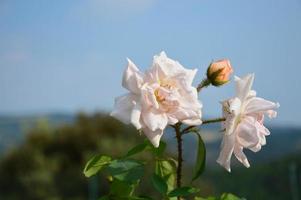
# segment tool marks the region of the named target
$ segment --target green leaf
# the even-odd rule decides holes
[[[168,194],[168,197],[186,196],[192,194],[199,192],[199,189],[191,187],[180,187],[182,188],[177,188],[172,191]]]
[[[205,145],[198,131],[195,132],[198,138],[198,148],[197,152],[195,168],[194,167],[194,172],[193,176],[192,181],[196,180],[203,172],[205,168],[206,162],[206,150]]]
[[[101,169],[111,163],[111,157],[107,156],[104,156],[98,155],[93,157],[89,160],[86,165],[83,172],[86,177],[90,177],[94,175],[101,170]]]
[[[153,174],[152,179],[151,178],[152,183],[156,190],[160,192],[160,193],[165,195],[167,193],[168,187],[164,179],[158,175],[157,174]]]
[[[134,183],[136,181],[140,179],[143,174],[144,170],[144,165],[140,162],[130,159],[122,159],[120,160],[115,160],[111,162],[108,166],[108,170],[111,175],[112,176],[117,179],[121,181],[125,181],[130,183]]]
[[[230,193],[226,193],[222,194],[222,195],[220,199],[221,200],[242,200],[242,199]]]
[[[147,146],[147,143],[145,142],[143,143],[138,145],[129,150],[125,157],[129,157],[139,153],[145,150]]]
[[[157,160],[155,164],[155,174],[156,174],[162,178],[164,180],[168,187],[168,191],[170,191],[174,189],[175,188],[176,178],[176,169],[177,165],[175,162],[177,161],[174,161],[170,159],[171,160]]]
[[[164,153],[165,150],[167,145],[166,144],[165,142],[161,140],[159,146],[160,147],[155,148],[157,147],[154,147],[152,143],[148,140],[145,141],[145,142],[147,145],[147,149],[151,151],[154,155],[159,157],[160,156]]]
[[[123,197],[127,197],[132,195],[135,189],[136,185],[137,184],[130,184],[126,182],[117,180],[118,179],[114,179],[111,185],[110,190],[110,194],[111,194]]]
[[[144,143],[138,145],[129,150],[128,152],[125,156],[125,158],[128,157],[132,156],[141,152],[145,150],[149,150],[150,151],[156,156],[161,156],[164,152],[166,148],[166,143],[162,141],[161,140],[158,148],[154,147],[152,143],[148,140],[145,140]]]

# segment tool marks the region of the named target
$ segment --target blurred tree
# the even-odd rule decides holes
[[[77,116],[74,125],[65,125],[59,128],[51,129],[47,123],[46,119],[39,120],[36,127],[27,134],[25,141],[21,146],[8,153],[0,162],[0,199],[5,200],[24,199],[35,200],[46,199],[44,200],[75,199],[88,199],[89,181],[83,176],[82,171],[85,163],[91,155],[98,153],[102,154],[119,155],[123,154],[123,148],[127,149],[139,140],[134,129],[121,123],[105,114],[96,114],[90,117],[82,113]],[[107,189],[105,183],[101,184],[100,193],[105,193]],[[105,180],[103,177],[97,181]]]

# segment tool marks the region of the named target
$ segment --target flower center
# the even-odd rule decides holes
[[[158,82],[157,88],[155,88],[154,93],[155,98],[159,105],[159,108],[167,112],[173,109],[179,105],[179,103],[177,99],[178,93],[176,88],[172,81],[164,80]]]
[[[157,102],[161,103],[165,101],[165,97],[164,96],[160,94],[160,88],[157,88],[154,92],[154,94],[156,98]]]

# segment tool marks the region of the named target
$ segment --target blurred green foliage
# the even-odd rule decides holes
[[[79,113],[73,125],[66,125],[53,129],[47,125],[47,121],[41,120],[34,129],[28,133],[24,142],[21,146],[11,151],[4,156],[0,163],[0,200],[28,199],[49,199],[53,200],[66,199],[89,199],[89,180],[84,177],[82,171],[86,162],[93,154],[98,153],[107,154],[115,156],[123,154],[123,149],[127,149],[132,145],[139,142],[140,138],[133,134],[137,131],[104,114],[96,114],[93,116],[87,116]],[[103,183],[98,187],[99,193],[105,193],[108,187],[103,177],[100,177],[98,183],[101,179]]]

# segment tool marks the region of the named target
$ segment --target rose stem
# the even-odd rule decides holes
[[[182,153],[182,131],[181,133],[180,128],[181,124],[177,124],[174,126],[176,133],[177,143],[178,153],[178,157],[177,161],[178,159],[177,176],[177,188],[180,188],[181,186],[182,169],[182,164],[183,160],[182,155],[183,151]],[[180,197],[176,198],[179,200],[182,198]]]
[[[203,124],[207,124],[212,123],[221,122],[227,120],[224,118],[217,118],[215,119],[205,120],[201,123]]]
[[[205,120],[202,122],[202,126],[204,124],[215,123],[225,121],[225,118],[217,118],[215,119]],[[192,129],[196,127],[197,126],[189,126],[184,129],[182,131],[183,134],[187,133]]]
[[[206,77],[205,79],[203,79],[199,85],[197,87],[197,91],[200,92],[202,88],[207,87],[211,84],[210,79],[209,81]]]

